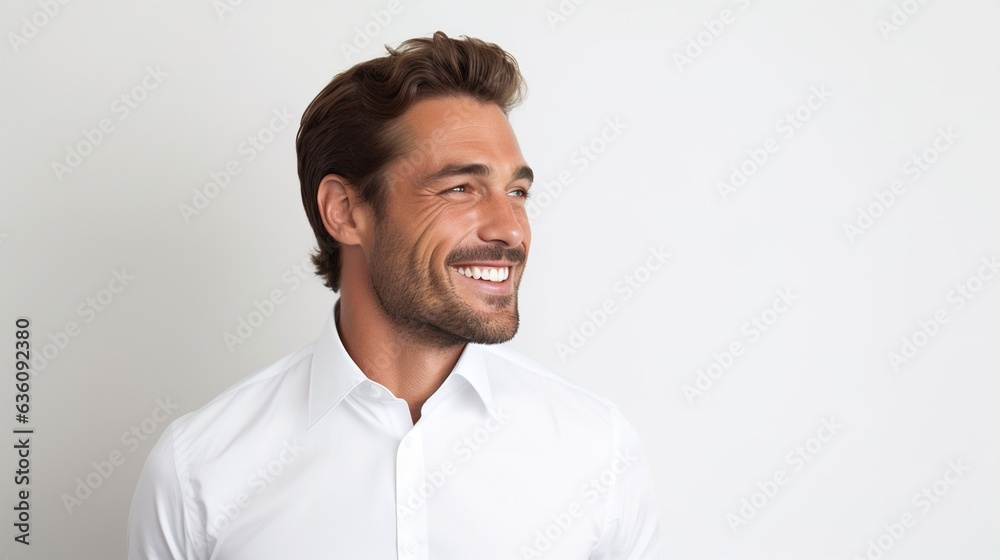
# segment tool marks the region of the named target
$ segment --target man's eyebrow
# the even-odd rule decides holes
[[[529,184],[534,182],[534,175],[532,169],[527,166],[519,166],[515,171],[513,175],[513,180],[519,180],[523,179],[528,180]]]
[[[487,177],[491,175],[491,168],[484,164],[458,164],[454,165],[449,165],[433,173],[422,178],[420,183],[427,184],[438,182],[451,177],[464,175],[479,176]],[[512,181],[526,179],[529,183],[533,183],[534,177],[532,169],[527,166],[518,166],[512,175]]]

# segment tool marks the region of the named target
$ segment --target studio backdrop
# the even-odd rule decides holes
[[[654,473],[667,558],[744,559],[986,559],[1000,554],[1000,367],[1000,192],[995,171],[1000,141],[1000,4],[990,0],[758,0],[453,2],[432,0],[97,2],[14,0],[3,4],[0,242],[0,425],[3,431],[0,559],[123,558],[130,499],[146,456],[165,427],[243,378],[316,338],[337,297],[314,277],[308,256],[316,244],[301,205],[294,142],[302,111],[332,76],[405,40],[439,31],[493,41],[517,58],[529,95],[509,116],[535,180],[528,206],[533,242],[520,294],[521,328],[509,346],[617,404],[642,437]]]

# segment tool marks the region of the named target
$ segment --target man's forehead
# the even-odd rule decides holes
[[[403,114],[397,122],[399,131],[412,140],[418,141],[459,142],[465,140],[474,140],[486,135],[495,135],[500,131],[512,133],[507,117],[497,104],[479,101],[463,95],[428,98],[418,101]]]
[[[500,107],[492,103],[483,103],[468,96],[447,96],[422,100],[414,104],[395,124],[395,132],[398,136],[400,152],[396,162],[400,172],[413,167],[438,167],[455,162],[480,160],[486,155],[499,155],[508,159],[515,158],[522,164],[520,150],[509,122]]]

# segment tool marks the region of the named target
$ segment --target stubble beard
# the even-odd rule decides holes
[[[519,328],[519,316],[517,302],[517,290],[520,278],[512,279],[515,283],[513,293],[509,295],[486,294],[485,299],[495,311],[488,314],[477,312],[462,298],[450,280],[451,267],[447,266],[437,274],[433,274],[427,263],[417,262],[415,252],[406,251],[407,242],[378,221],[375,227],[375,237],[369,260],[369,272],[376,299],[387,317],[400,328],[400,335],[439,348],[446,348],[467,343],[494,344],[505,342],[513,338]],[[448,257],[447,262],[460,262],[464,260],[492,260],[507,259],[518,265],[526,260],[522,248],[508,249],[492,246],[486,246],[472,251],[457,251]]]

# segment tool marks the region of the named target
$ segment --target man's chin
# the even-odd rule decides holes
[[[516,307],[511,311],[505,311],[501,312],[495,311],[476,315],[474,319],[470,317],[458,331],[467,341],[480,344],[497,344],[509,341],[515,336],[519,327],[519,319]]]
[[[472,341],[478,344],[490,345],[491,344],[498,344],[506,342],[512,339],[516,334],[518,329],[516,324],[513,329],[500,332],[490,333],[489,335]]]

